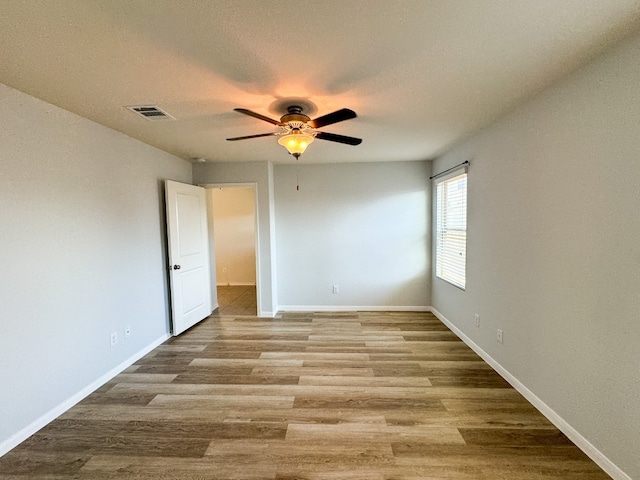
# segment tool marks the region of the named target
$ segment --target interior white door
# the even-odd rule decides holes
[[[211,314],[211,290],[207,212],[204,188],[167,180],[165,184],[169,261],[173,336],[178,335]]]

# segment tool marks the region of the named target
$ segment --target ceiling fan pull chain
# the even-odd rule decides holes
[[[299,166],[298,157],[296,157],[296,190],[299,191]]]

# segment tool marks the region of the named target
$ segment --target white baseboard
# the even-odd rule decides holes
[[[344,306],[340,305],[330,306],[289,305],[282,306],[279,306],[279,311],[284,312],[345,312],[362,311],[366,312],[389,311],[401,312],[404,311],[409,312],[413,311],[426,312],[431,311],[431,307],[425,306]]]
[[[435,308],[430,307],[430,311],[449,328],[466,344],[488,363],[499,374],[520,393],[551,422],[609,475],[616,480],[633,480],[616,465],[550,407],[531,391],[506,369],[465,334]]]
[[[170,338],[171,334],[166,334],[133,355],[97,379],[69,398],[46,413],[36,420],[7,439],[0,443],[0,457],[8,452],[42,428],[54,420],[125,369]]]

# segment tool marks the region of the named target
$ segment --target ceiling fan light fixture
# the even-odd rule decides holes
[[[356,113],[347,107],[311,120],[306,114],[302,113],[303,108],[298,105],[289,105],[287,109],[287,113],[277,120],[243,108],[236,108],[235,111],[281,127],[281,132],[276,132],[228,138],[227,141],[233,141],[272,136],[279,136],[278,143],[297,159],[305,152],[307,147],[317,138],[327,141],[356,146],[362,143],[362,139],[348,136],[334,134],[316,130],[319,128],[357,117]]]
[[[282,136],[278,139],[278,143],[284,147],[292,155],[298,157],[305,152],[306,148],[315,140],[314,136],[309,134],[294,130],[290,133]]]

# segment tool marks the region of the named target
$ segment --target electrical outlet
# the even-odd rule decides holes
[[[339,292],[339,285],[335,284],[337,285],[333,285],[333,291],[332,289],[333,294],[338,294]]]
[[[125,338],[129,337],[131,334],[131,327],[128,325],[124,327],[124,334]]]
[[[502,344],[503,342],[503,331],[501,329],[497,329],[497,341]]]
[[[475,314],[475,325],[478,329],[480,326],[480,318],[479,314]]]
[[[222,271],[224,272],[222,273],[227,273],[227,267],[223,267]]]
[[[118,337],[117,332],[113,332],[110,336],[110,344],[112,347],[116,345],[118,340]]]

